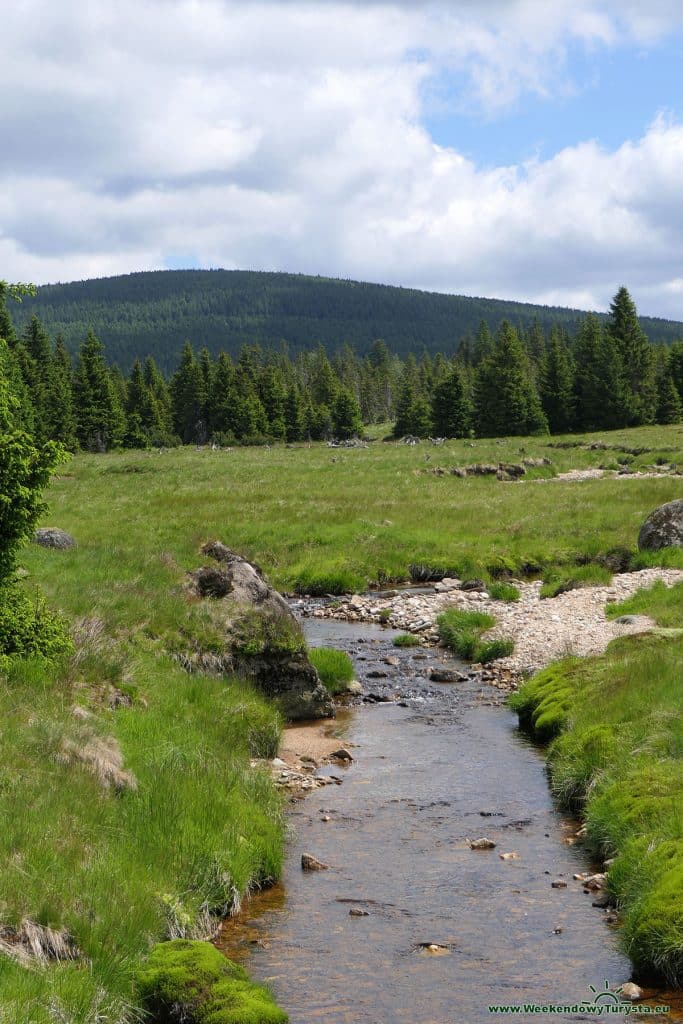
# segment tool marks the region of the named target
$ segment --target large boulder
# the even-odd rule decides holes
[[[678,499],[659,506],[649,515],[639,532],[638,539],[638,546],[640,550],[650,550],[654,551],[669,546],[683,547],[683,499]]]
[[[191,574],[195,593],[200,597],[212,601],[212,615],[225,634],[225,650],[217,661],[215,654],[192,659],[197,667],[231,672],[248,679],[268,697],[275,699],[288,720],[314,719],[334,716],[334,705],[309,658],[300,625],[286,601],[267,581],[260,569],[215,540],[202,547],[202,553],[214,559],[217,565],[205,566]]]
[[[54,548],[62,550],[73,548],[76,546],[76,541],[70,534],[60,528],[52,527],[47,527],[36,530],[33,540],[37,545],[48,548]]]

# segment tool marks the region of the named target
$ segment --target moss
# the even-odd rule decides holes
[[[209,943],[179,939],[155,946],[143,968],[138,972],[137,987],[142,1002],[154,1021],[164,1024],[169,1021],[183,1021],[189,1024],[286,1024],[288,1017],[275,1003],[267,989],[250,981],[244,969],[230,961]]]

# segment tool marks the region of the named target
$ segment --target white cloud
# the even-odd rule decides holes
[[[683,239],[683,209],[679,184],[683,170],[683,128],[658,118],[642,138],[607,153],[588,141],[542,162],[483,170],[455,151],[434,145],[421,123],[426,85],[437,75],[456,73],[464,91],[454,100],[492,116],[527,92],[545,95],[568,88],[567,46],[649,45],[681,20],[677,4],[651,1],[645,18],[638,3],[589,0],[392,3],[248,3],[235,0],[93,0],[88,4],[26,0],[5,12],[0,57],[0,90],[15,100],[0,111],[0,278],[62,280],[160,267],[176,252],[192,253],[202,265],[279,269],[357,277],[469,293],[603,307],[619,283],[626,282],[649,312],[682,316],[677,265]]]

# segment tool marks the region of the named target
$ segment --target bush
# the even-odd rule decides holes
[[[70,652],[74,646],[65,625],[57,615],[48,611],[43,600],[38,596],[33,603],[16,583],[0,587],[0,667],[5,659],[17,656],[25,657],[38,655],[50,660]]]
[[[267,989],[250,981],[244,969],[226,958],[208,942],[192,941],[181,939],[155,945],[146,964],[138,973],[137,986],[141,1000],[154,1019],[161,1021],[181,1020],[188,1024],[287,1024],[289,1018],[276,1004]]]
[[[495,600],[500,600],[506,602],[517,602],[520,598],[520,592],[517,587],[509,583],[501,581],[497,581],[491,583],[488,587],[488,591],[491,598]]]
[[[351,659],[346,652],[331,648],[311,648],[309,652],[309,656],[327,690],[333,695],[343,692],[347,689],[348,685],[354,678],[354,668]]]
[[[487,613],[476,611],[467,611],[455,608],[445,610],[437,619],[437,625],[442,642],[464,660],[476,662],[488,662],[511,654],[514,649],[514,641],[501,639],[483,643],[480,641],[481,634],[495,625],[495,618]]]

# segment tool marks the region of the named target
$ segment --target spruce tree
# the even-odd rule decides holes
[[[475,383],[475,419],[479,436],[496,436],[527,435],[547,432],[548,426],[532,376],[528,357],[515,330],[508,321],[502,321],[492,353],[478,365]]]
[[[658,401],[656,418],[658,423],[666,425],[680,423],[683,418],[683,404],[670,372],[666,372],[657,380]]]
[[[153,445],[162,446],[178,444],[178,439],[173,430],[173,421],[172,400],[168,386],[161,374],[153,358],[149,355],[144,362],[143,373],[145,384],[154,403],[158,420],[158,433],[152,432],[150,440]]]
[[[334,433],[337,439],[342,440],[361,435],[363,431],[360,407],[355,397],[349,388],[341,386],[337,391],[332,408],[332,421]]]
[[[179,364],[171,380],[170,390],[173,410],[173,427],[183,444],[204,444],[208,438],[207,425],[204,417],[206,397],[203,373],[196,359],[190,342],[186,341],[182,351]]]
[[[574,371],[570,353],[560,332],[553,328],[547,350],[539,365],[539,392],[543,409],[547,418],[551,433],[562,433],[571,429],[574,422]]]
[[[575,427],[581,431],[618,428],[626,425],[629,414],[621,358],[615,342],[610,332],[604,329],[596,314],[588,314],[580,324],[574,355],[575,366],[574,393]]]
[[[306,427],[304,409],[299,390],[293,383],[288,390],[285,401],[285,408],[284,412],[285,418],[286,436],[286,441],[290,443],[304,440]]]
[[[223,350],[217,358],[212,375],[211,388],[206,404],[208,417],[211,427],[211,436],[228,442],[234,439],[236,426],[233,411],[235,400],[234,392],[236,376],[235,369],[231,359]]]
[[[655,375],[655,353],[639,323],[636,307],[627,289],[622,286],[616,294],[610,306],[607,330],[614,341],[620,357],[624,395],[628,412],[627,425],[641,425],[655,422],[657,403],[657,391]]]
[[[432,410],[433,430],[438,437],[461,438],[468,435],[472,426],[472,404],[464,372],[457,363],[445,379],[435,388],[432,400]]]
[[[409,353],[404,364],[399,384],[396,408],[396,419],[393,430],[394,437],[400,438],[411,434],[413,424],[412,409],[418,396],[417,375],[417,367],[413,354]]]
[[[668,369],[680,397],[683,402],[683,340],[677,340],[671,346],[669,352],[668,365]]]
[[[105,363],[102,345],[92,331],[88,331],[87,340],[81,345],[74,381],[74,394],[77,419],[77,435],[80,446],[89,451],[104,452],[122,443],[125,427],[125,418],[114,383]]]
[[[51,439],[60,442],[68,451],[73,451],[78,447],[77,428],[73,391],[74,385],[73,370],[69,354],[60,335],[56,341],[54,353],[51,358],[51,368],[46,397],[46,416],[48,435]]]

